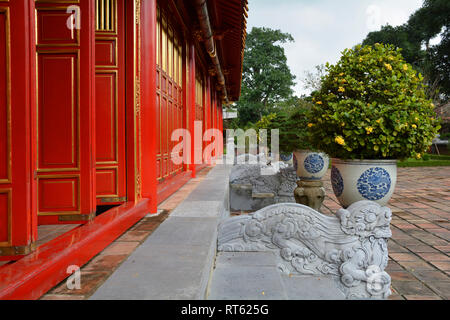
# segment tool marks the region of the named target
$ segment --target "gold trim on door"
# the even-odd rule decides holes
[[[6,241],[0,242],[0,247],[6,247],[11,246],[12,242],[12,192],[11,188],[7,188],[9,189],[0,189],[0,194],[7,194],[8,200],[8,231],[7,233],[8,241]]]
[[[5,30],[6,44],[5,48],[6,50],[6,123],[6,136],[7,140],[6,147],[6,177],[0,177],[0,183],[12,183],[12,157],[11,124],[11,76],[10,53],[11,48],[10,31],[10,19],[9,8],[0,8],[0,14],[5,14],[6,20]]]
[[[96,33],[112,34],[117,35],[117,5],[116,0],[95,0],[96,24]]]
[[[97,70],[96,72],[96,76],[98,75],[113,74],[115,75],[114,80],[115,78],[114,85],[115,95],[112,100],[113,101],[114,101],[115,106],[114,110],[115,114],[115,122],[114,126],[115,130],[115,146],[114,144],[115,150],[115,161],[98,161],[97,160],[96,165],[118,165],[119,163],[119,137],[118,133],[119,129],[119,115],[118,102],[119,104],[118,97],[118,70]]]
[[[55,51],[45,50],[38,50],[36,53],[36,129],[36,141],[37,145],[36,154],[36,162],[37,160],[36,168],[38,173],[71,171],[79,171],[81,159],[80,150],[79,145],[80,147],[80,103],[79,105],[80,97],[80,49],[75,49],[73,50],[59,50]],[[39,153],[39,145],[40,141],[39,136],[39,60],[39,55],[42,54],[76,54],[76,72],[74,64],[72,64],[72,71],[75,79],[74,80],[77,84],[77,92],[73,93],[72,108],[72,114],[74,114],[73,110],[76,108],[76,117],[77,115],[76,124],[77,128],[73,132],[73,137],[77,137],[77,147],[72,139],[72,156],[73,158],[76,151],[77,157],[76,164],[74,157],[71,161],[77,165],[73,167],[63,168],[39,168],[39,161],[40,160]],[[78,100],[75,103],[74,99]]]
[[[51,7],[40,7],[35,9],[35,38],[36,46],[44,48],[45,47],[75,47],[80,46],[80,31],[81,30],[77,29],[71,31],[75,33],[76,41],[75,43],[59,43],[43,44],[38,42],[39,40],[39,36],[38,31],[39,33],[38,20],[38,12],[41,11],[59,11],[64,10],[65,14],[69,6],[59,6],[57,7],[53,6]],[[57,2],[60,3],[72,3],[71,2],[64,2]],[[50,2],[48,1],[39,1],[42,2]]]
[[[76,180],[77,178],[78,186],[75,191],[72,195],[73,203],[77,202],[76,204],[79,210],[73,211],[63,211],[47,212],[43,211],[43,212],[39,211],[40,206],[39,201],[39,195],[40,187],[37,188],[37,195],[36,199],[37,203],[38,216],[48,216],[71,215],[76,215],[81,213],[81,180],[79,174],[69,174],[67,175],[42,175],[37,177],[37,184],[39,187],[39,180],[44,179],[67,179],[71,178]],[[75,201],[75,196],[79,196],[77,198],[78,201]]]

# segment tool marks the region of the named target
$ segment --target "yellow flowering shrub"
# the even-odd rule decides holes
[[[336,65],[327,65],[327,75],[323,77],[321,90],[313,94],[314,101],[320,101],[321,104],[315,103],[307,115],[311,142],[314,147],[327,153],[332,157],[347,159],[402,159],[412,157],[419,157],[427,151],[440,127],[440,120],[436,117],[432,102],[426,98],[423,83],[423,77],[419,74],[403,59],[400,50],[388,45],[377,44],[373,46],[357,46],[353,49],[345,49],[340,60]]]
[[[340,145],[343,146],[345,145],[345,141],[343,137],[342,136],[338,136],[335,138],[335,142]]]

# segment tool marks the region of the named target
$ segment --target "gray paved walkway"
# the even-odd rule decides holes
[[[236,253],[222,252],[217,254],[216,264],[209,287],[208,299],[213,300],[334,300],[345,299],[345,295],[339,290],[336,282],[332,278],[309,276],[291,276],[283,275],[277,268],[277,260],[273,252],[242,252]]]
[[[217,231],[218,224],[228,206],[227,204],[229,167],[223,166],[216,166],[191,194],[184,200],[141,246],[136,249],[128,258],[96,292],[89,298],[94,300],[111,299],[177,300],[190,299],[198,300],[206,298],[206,291],[214,261],[216,247]]]

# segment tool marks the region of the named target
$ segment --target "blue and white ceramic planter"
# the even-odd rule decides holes
[[[293,155],[292,153],[290,154],[280,154],[280,160],[284,162],[284,163],[289,165],[293,165]]]
[[[299,150],[294,152],[296,160],[296,168],[298,177],[302,180],[320,180],[326,173],[328,169],[329,165],[329,157],[324,153],[313,152],[308,150]]]
[[[392,196],[395,188],[397,177],[397,160],[350,160],[332,159],[331,180],[334,193],[342,206],[345,208],[356,202],[363,200],[368,200],[373,201],[383,206],[386,205]]]

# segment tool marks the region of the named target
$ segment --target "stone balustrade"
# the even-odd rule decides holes
[[[390,223],[392,214],[390,209],[369,201],[360,201],[345,209],[338,210],[335,217],[326,216],[304,205],[289,203],[275,204],[264,208],[252,214],[239,216],[226,219],[219,225],[218,240],[218,251],[227,252],[254,252],[273,251],[277,253],[279,270],[285,274],[325,276],[334,278],[337,285],[348,299],[386,299],[391,293],[390,289],[391,277],[384,271],[388,262],[387,240],[391,237]]]

